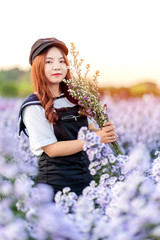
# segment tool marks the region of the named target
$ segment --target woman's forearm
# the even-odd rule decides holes
[[[68,141],[60,141],[46,146],[42,147],[43,151],[49,156],[52,157],[65,156],[74,154],[83,150],[83,147],[84,143],[80,140],[70,140]]]
[[[83,150],[83,147],[84,143],[80,140],[76,139],[78,140],[61,141],[55,143],[42,147],[43,150],[47,155],[51,157],[66,156],[74,154]],[[89,130],[97,131],[96,130],[94,123],[91,123],[89,126]]]

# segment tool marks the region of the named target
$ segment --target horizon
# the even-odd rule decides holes
[[[143,84],[147,84],[149,83],[154,84],[159,88],[160,88],[160,84],[159,86],[154,79],[148,78],[144,78],[146,79],[138,79],[136,83],[136,81],[129,85],[124,86],[120,85],[104,85],[104,83],[100,83],[98,84],[100,88],[107,87],[105,88],[109,87],[122,88],[120,87],[128,88],[132,87],[136,85],[142,84],[145,83]],[[0,72],[3,71],[8,71],[12,70],[17,69],[20,71],[28,72],[32,69],[28,68],[27,69],[25,68],[20,67],[22,66],[14,65],[16,66],[12,66],[4,68],[0,68]]]

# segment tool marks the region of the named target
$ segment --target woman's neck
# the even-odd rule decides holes
[[[62,92],[59,84],[55,84],[50,87],[50,91],[53,97],[59,97],[60,96]]]

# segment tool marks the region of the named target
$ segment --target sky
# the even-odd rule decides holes
[[[79,51],[79,58],[84,58],[84,69],[86,64],[91,64],[91,71],[90,75],[92,76],[96,70],[100,70],[99,85],[108,86],[130,86],[142,81],[152,81],[160,86],[160,36],[159,32],[160,26],[160,0],[64,0],[6,0],[0,2],[0,23],[1,27],[0,52],[0,70],[15,67],[23,69],[31,69],[28,60],[31,47],[38,38],[55,37],[64,42],[70,50],[70,43],[74,42],[77,50]]]

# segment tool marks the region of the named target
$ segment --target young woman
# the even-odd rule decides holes
[[[31,70],[35,92],[30,95],[23,103],[20,110],[20,132],[23,131],[29,138],[31,150],[35,155],[40,156],[39,163],[39,171],[36,182],[50,184],[53,188],[55,193],[65,187],[69,187],[78,195],[80,195],[85,187],[88,186],[92,178],[88,169],[89,163],[87,155],[83,150],[83,142],[77,139],[78,130],[83,126],[87,126],[92,131],[96,131],[96,134],[101,137],[101,142],[106,143],[114,142],[117,137],[115,130],[114,124],[110,122],[105,123],[103,129],[95,129],[94,123],[86,117],[79,115],[79,107],[76,100],[72,98],[68,93],[66,84],[62,80],[70,78],[70,73],[68,67],[68,61],[67,59],[68,49],[63,42],[55,38],[38,39],[33,45],[31,49],[29,61],[32,67]]]

